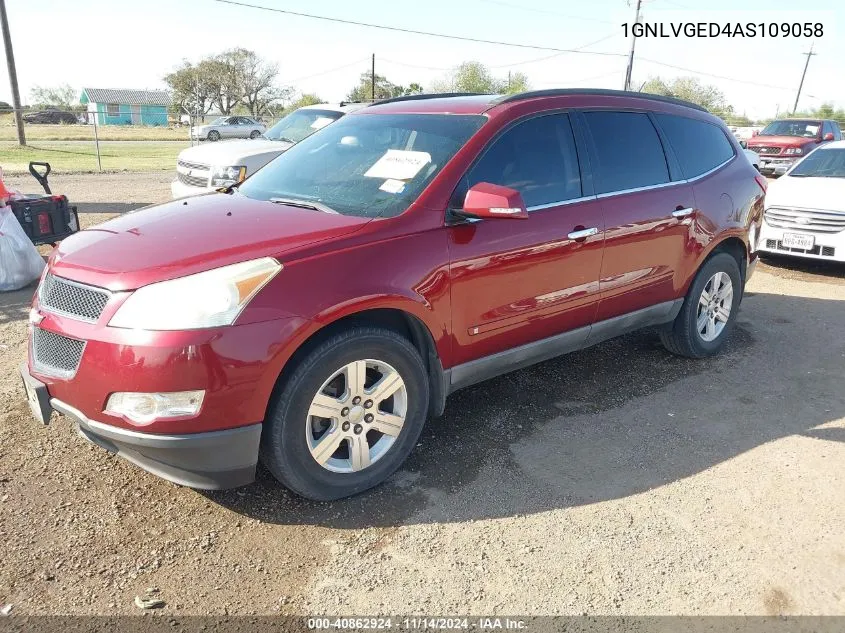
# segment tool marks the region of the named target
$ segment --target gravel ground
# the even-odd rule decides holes
[[[845,267],[809,265],[780,260],[758,266],[727,352],[717,358],[693,362],[667,355],[652,332],[641,332],[472,387],[451,397],[444,418],[430,421],[411,460],[387,485],[352,499],[330,504],[306,502],[278,488],[264,471],[255,485],[234,491],[202,493],[163,482],[81,440],[64,418],[43,429],[31,421],[15,369],[25,356],[26,313],[32,289],[0,295],[0,601],[22,614],[138,614],[133,599],[151,585],[159,588],[165,614],[384,613],[447,614],[845,614],[845,395],[842,378],[845,365]],[[140,192],[134,174],[113,178],[95,194],[70,180],[61,183],[76,200],[98,204],[128,198],[148,202],[167,197],[165,175],[147,176]]]

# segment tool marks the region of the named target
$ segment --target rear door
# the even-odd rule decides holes
[[[570,118],[566,113],[548,113],[521,120],[498,135],[470,169],[455,194],[452,207],[459,207],[469,187],[482,181],[507,186],[520,191],[530,214],[528,220],[502,219],[455,223],[448,227],[453,314],[454,358],[457,365],[574,329],[572,337],[585,339],[596,310],[604,225],[598,200],[582,185],[581,170]],[[573,238],[577,231],[586,232],[584,237]]]
[[[664,150],[663,142],[649,112],[636,111],[594,110],[582,112],[595,185],[606,225],[604,254],[600,277],[601,300],[596,317],[597,322],[674,300],[679,294],[678,272],[681,267],[689,240],[694,238],[692,226],[696,208],[692,187],[683,180],[676,160]]]

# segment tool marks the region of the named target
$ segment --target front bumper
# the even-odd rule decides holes
[[[770,226],[764,219],[762,225],[757,247],[757,251],[767,253],[830,261],[845,261],[845,230],[837,233],[826,233]],[[808,250],[784,247],[782,242],[784,233],[796,233],[814,236],[814,247]]]
[[[783,175],[793,164],[799,160],[803,156],[798,156],[786,158],[771,158],[764,156],[760,156],[759,161],[759,169],[762,174]]]
[[[72,406],[56,398],[49,398],[46,385],[32,376],[24,363],[21,367],[21,375],[28,389],[40,403],[42,421],[48,422],[53,410],[73,421],[83,438],[155,475],[178,484],[201,489],[225,489],[246,485],[254,481],[262,424],[257,424],[231,429],[203,433],[181,434],[152,434],[120,428],[92,420]]]
[[[175,178],[171,183],[171,193],[173,198],[175,199],[198,195],[215,191],[215,189],[210,187],[199,187],[188,185]]]

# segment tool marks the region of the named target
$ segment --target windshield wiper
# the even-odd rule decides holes
[[[295,207],[309,209],[333,214],[337,214],[338,212],[331,208],[319,202],[293,198],[279,197],[273,197],[269,199],[269,201],[276,204],[282,204]]]
[[[268,138],[268,140],[271,140],[279,142],[287,142],[292,144],[296,144],[297,143],[293,140],[287,137],[281,136],[273,138],[265,137],[263,138]]]

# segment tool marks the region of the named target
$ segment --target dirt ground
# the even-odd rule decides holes
[[[845,614],[845,393],[845,267],[778,260],[760,266],[749,286],[737,327],[724,355],[703,361],[680,360],[663,351],[653,331],[637,333],[461,391],[450,398],[444,418],[430,421],[411,460],[385,486],[351,499],[326,505],[303,501],[280,489],[264,471],[252,487],[204,494],[164,482],[82,440],[62,417],[44,429],[31,421],[16,369],[25,356],[26,316],[32,289],[0,295],[0,600],[19,614],[139,614],[132,600],[149,586],[159,587],[165,614],[819,614]],[[73,199],[105,212],[114,201],[151,202],[168,197],[163,173],[128,185],[126,175],[91,186],[61,181]]]

